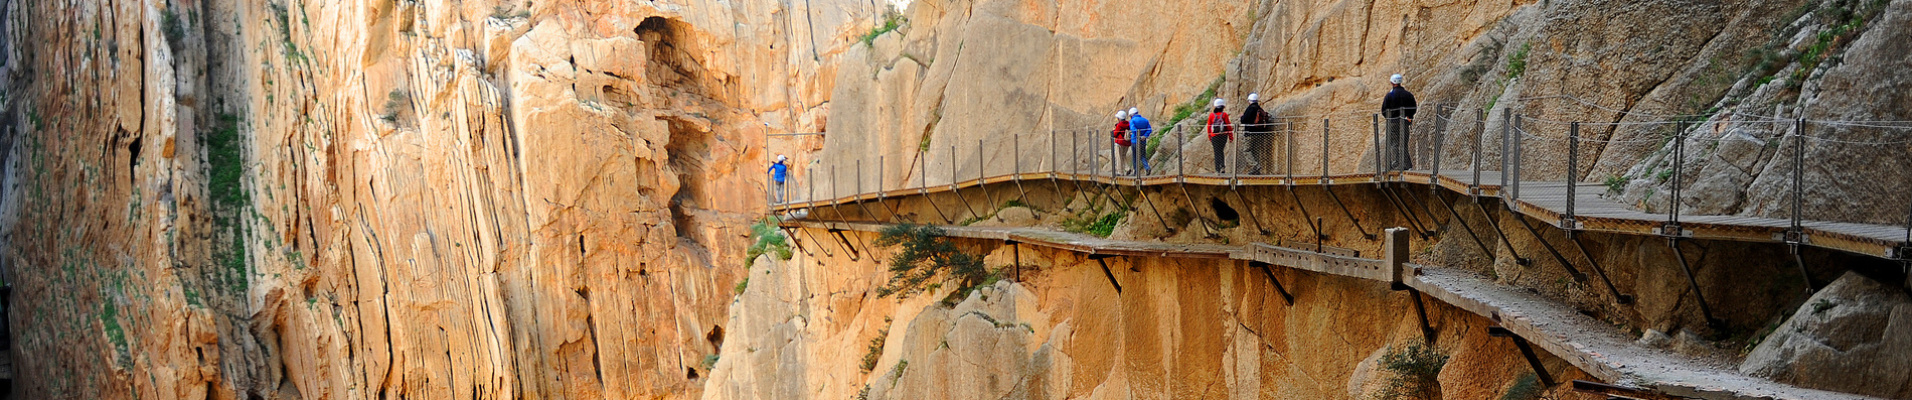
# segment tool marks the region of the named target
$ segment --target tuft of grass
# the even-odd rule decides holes
[[[1077,233],[1084,233],[1106,238],[1111,235],[1113,230],[1127,215],[1120,210],[1111,210],[1106,213],[1102,213],[1100,203],[1095,203],[1075,215],[1063,220],[1062,225],[1065,231]]]
[[[166,6],[162,8],[162,17],[161,26],[170,47],[177,47],[178,41],[185,38],[185,22],[180,19],[171,6]]]
[[[1225,79],[1225,75],[1216,77],[1205,90],[1205,91],[1188,102],[1177,106],[1167,124],[1161,126],[1171,130],[1184,120],[1202,111],[1206,110],[1211,101],[1216,97],[1219,88]],[[1151,145],[1159,143],[1152,138]],[[1154,146],[1148,149],[1153,154]],[[1158,128],[1158,133],[1164,129]],[[1159,134],[1155,137],[1163,136]]]
[[[379,119],[383,120],[389,123],[397,123],[402,108],[409,99],[409,94],[401,88],[394,88],[388,95],[387,102],[384,104],[382,113],[378,115]]]
[[[1540,384],[1535,374],[1530,372],[1520,375],[1500,398],[1500,400],[1534,400],[1540,397],[1544,389]]]
[[[1617,195],[1623,191],[1627,181],[1625,178],[1615,175],[1609,175],[1603,183],[1608,188],[1608,193]]]
[[[1414,343],[1404,347],[1390,347],[1381,360],[1381,367],[1394,373],[1390,378],[1386,390],[1380,398],[1389,400],[1407,398],[1428,398],[1438,384],[1438,374],[1448,360],[1448,356],[1420,343]]]
[[[866,46],[872,46],[875,39],[886,33],[894,31],[907,23],[907,18],[897,11],[892,9],[885,13],[884,19],[883,23],[873,27],[871,31],[862,36],[860,40]]]
[[[719,360],[720,356],[716,354],[705,355],[701,364],[701,365],[706,372],[713,370],[715,365]]]
[[[1523,43],[1519,49],[1514,52],[1509,58],[1507,65],[1506,80],[1510,82],[1518,78],[1523,75],[1528,65],[1527,61],[1531,51],[1531,43]]]
[[[738,294],[744,293],[748,286],[749,278],[750,277],[746,276],[737,283],[734,287],[734,291]]]
[[[1821,299],[1814,302],[1812,306],[1814,315],[1817,315],[1836,306],[1837,304],[1827,299]]]
[[[861,371],[865,373],[871,372],[880,358],[885,347],[889,328],[885,327],[884,329],[880,330],[877,336],[870,340],[866,353],[863,357],[859,366]]]
[[[899,360],[897,364],[893,368],[892,383],[899,379],[907,369],[908,365],[908,360]]]

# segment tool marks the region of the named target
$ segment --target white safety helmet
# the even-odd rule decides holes
[[[1390,77],[1390,83],[1397,85],[1403,84],[1404,80],[1403,75],[1399,74],[1395,74]]]
[[[1259,99],[1258,93],[1252,93],[1246,98],[1251,102],[1257,102]]]
[[[1115,114],[1115,118],[1120,119],[1125,119],[1128,117],[1128,113],[1126,111],[1120,110]]]
[[[1220,98],[1217,98],[1212,102],[1211,107],[1221,107],[1225,106],[1225,100]]]
[[[785,155],[779,154],[776,159],[778,163],[784,162],[788,159]]]
[[[1127,110],[1127,111],[1130,116],[1134,116],[1139,115],[1139,111],[1137,107],[1132,107]]]

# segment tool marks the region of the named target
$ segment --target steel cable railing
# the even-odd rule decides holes
[[[1899,193],[1857,174],[1859,169],[1809,171],[1804,154],[1912,154],[1912,121],[1866,121],[1778,120],[1722,114],[1711,120],[1588,122],[1560,121],[1504,109],[1465,109],[1436,104],[1421,110],[1416,124],[1371,113],[1336,117],[1278,116],[1271,123],[1245,126],[1232,114],[1218,154],[1200,114],[1181,124],[1157,126],[1148,140],[1134,141],[1127,149],[1114,143],[1112,123],[1034,133],[993,135],[965,143],[942,143],[936,150],[895,157],[888,154],[790,167],[782,190],[765,187],[768,203],[821,205],[826,201],[909,189],[921,194],[947,187],[977,197],[993,210],[1002,194],[968,188],[981,181],[1007,177],[1019,184],[1014,194],[1023,194],[1028,179],[1073,176],[1106,184],[1137,185],[1156,177],[1184,183],[1189,177],[1219,178],[1233,186],[1254,178],[1283,184],[1314,177],[1326,184],[1345,176],[1388,178],[1387,172],[1417,170],[1433,179],[1466,180],[1469,194],[1480,195],[1480,187],[1497,185],[1510,206],[1521,201],[1528,184],[1559,181],[1566,193],[1565,221],[1571,224],[1582,185],[1604,173],[1609,195],[1626,197],[1629,186],[1663,187],[1665,192],[1682,192],[1697,184],[1721,187],[1709,179],[1725,164],[1701,161],[1715,159],[1765,168],[1751,173],[1735,196],[1751,203],[1725,208],[1730,214],[1785,215],[1792,226],[1817,218],[1852,221],[1856,211],[1806,208],[1808,192],[1832,182],[1825,190]],[[1666,201],[1638,201],[1646,213],[1666,212],[1668,222],[1677,222],[1696,210],[1679,208],[1684,198],[1668,196]],[[1786,187],[1783,203],[1776,200],[1761,187]],[[1860,220],[1912,225],[1912,219],[1892,222],[1868,213]],[[1539,159],[1525,155],[1563,154],[1565,158]],[[1895,199],[1912,199],[1900,192]]]

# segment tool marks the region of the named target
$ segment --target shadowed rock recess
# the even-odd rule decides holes
[[[1602,399],[1568,383],[1616,375],[1584,368],[1592,343],[1625,347],[1632,378],[1602,383],[1649,391],[1732,399],[1732,393],[1819,393],[1856,398],[1912,397],[1912,299],[1902,261],[1805,245],[1796,259],[1784,243],[1706,238],[1678,241],[1612,232],[1569,236],[1543,222],[1529,235],[1497,199],[1421,189],[1405,200],[1374,186],[1113,188],[1072,182],[989,186],[804,211],[808,220],[915,220],[1093,238],[1095,244],[1236,248],[1256,243],[1381,259],[1381,228],[1428,224],[1403,250],[1434,277],[1474,285],[1477,304],[1422,295],[1387,283],[1220,258],[1133,254],[1119,257],[984,238],[936,238],[997,272],[971,287],[938,281],[914,297],[883,296],[898,248],[873,231],[800,228],[770,220],[768,160],[788,155],[795,197],[820,198],[954,181],[1005,168],[1052,168],[1053,148],[1008,138],[1068,130],[1108,133],[1110,114],[1133,106],[1155,121],[1159,136],[1193,138],[1209,98],[1227,98],[1234,113],[1256,92],[1276,116],[1354,121],[1325,163],[1340,171],[1373,165],[1366,124],[1392,74],[1402,73],[1425,107],[1416,134],[1502,132],[1517,113],[1540,144],[1524,149],[1524,175],[1607,183],[1606,199],[1642,211],[1788,219],[1799,202],[1804,220],[1904,227],[1912,202],[1912,68],[1912,0],[1382,2],[1235,0],[598,1],[10,0],[0,13],[0,291],[7,349],[0,362],[7,398],[272,399],[1119,399]],[[1516,339],[1488,334],[1500,326],[1598,326],[1599,339],[1536,338],[1532,364]],[[1207,165],[1207,143],[1150,146],[1156,159]],[[1567,274],[1557,259],[1587,269],[1595,261],[1634,302],[1618,303],[1603,284]],[[1486,303],[1574,318],[1564,323],[1480,312]],[[1468,166],[1475,147],[1452,145],[1419,160]],[[1681,391],[1688,369],[1732,386]],[[1583,122],[1581,148],[1544,144],[1566,136],[1564,121]],[[1482,124],[1434,124],[1479,113]],[[1673,120],[1697,124],[1674,140]]]

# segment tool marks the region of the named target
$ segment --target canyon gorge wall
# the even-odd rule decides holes
[[[1235,102],[1256,91],[1283,115],[1364,112],[1376,108],[1387,75],[1402,72],[1424,100],[1478,109],[1511,104],[1548,119],[1626,122],[1684,113],[1731,120],[1737,114],[1860,120],[1907,120],[1906,19],[1912,2],[1875,0],[1486,2],[1144,2],[916,0],[889,17],[883,1],[388,1],[15,1],[5,4],[0,199],[0,277],[10,286],[14,393],[28,398],[771,398],[852,396],[885,371],[863,376],[855,364],[883,318],[899,320],[881,366],[912,359],[924,376],[898,371],[871,395],[906,399],[942,390],[1038,397],[1362,393],[1347,365],[1373,364],[1371,349],[1403,346],[1407,321],[1391,311],[1353,313],[1393,322],[1352,324],[1341,337],[1322,329],[1341,312],[1306,308],[1267,316],[1258,279],[1239,266],[1163,262],[1129,271],[1147,297],[1111,299],[1078,259],[1042,278],[992,287],[952,308],[856,295],[882,278],[873,264],[804,259],[748,264],[749,227],[764,209],[762,164],[776,154],[791,154],[799,171],[881,155],[891,171],[966,169],[979,161],[924,152],[1017,132],[1096,127],[1117,109],[1135,105],[1163,125],[1178,106],[1202,100],[1207,90]],[[1826,166],[1808,173],[1821,219],[1896,224],[1912,189],[1853,173],[1906,176],[1905,146],[1807,149]],[[1697,185],[1716,185],[1728,196],[1695,195],[1688,203],[1717,212],[1774,215],[1783,211],[1780,157],[1791,149],[1757,133],[1689,161]],[[1623,196],[1647,209],[1666,206],[1663,145],[1587,153],[1579,177],[1623,177]],[[1505,390],[1519,371],[1504,342],[1458,345],[1452,399]],[[1402,299],[1375,288],[1322,279],[1323,292],[1375,310],[1399,310]],[[1614,127],[1592,136],[1625,141],[1657,133]],[[1081,332],[1124,337],[1120,353],[1100,353],[1105,337],[1077,340]],[[1237,321],[1221,332],[1178,325],[1198,318]],[[1444,309],[1456,329],[1479,329],[1485,322]],[[1878,132],[1856,128],[1827,132],[1833,138],[1864,140]],[[1536,160],[1535,174],[1565,174],[1565,163]],[[901,174],[871,181],[891,187],[929,177]],[[1316,351],[1338,337],[1358,346]],[[1174,383],[1192,373],[1214,379]]]
[[[761,211],[765,133],[817,131],[827,107],[832,60],[879,8],[869,2],[346,2],[190,1],[7,2],[4,233],[16,394],[28,398],[678,398],[698,394],[744,262],[744,230]]]

